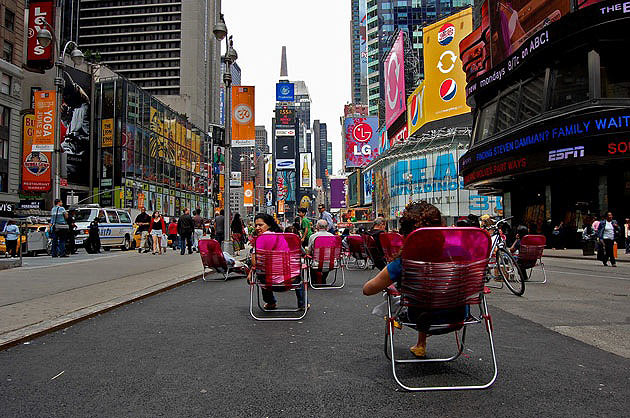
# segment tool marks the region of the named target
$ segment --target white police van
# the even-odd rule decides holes
[[[75,245],[80,246],[84,246],[89,234],[89,225],[94,219],[98,219],[99,225],[99,234],[102,248],[107,251],[113,247],[119,247],[125,251],[131,249],[133,234],[133,223],[130,214],[125,210],[113,208],[103,208],[96,204],[90,204],[75,209],[75,223],[77,226],[75,240]]]

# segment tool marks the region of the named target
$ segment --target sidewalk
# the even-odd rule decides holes
[[[588,256],[582,256],[582,249],[567,249],[563,250],[549,249],[545,249],[542,257],[563,258],[567,259],[590,260],[597,261],[596,255]],[[625,254],[625,249],[619,247],[616,261],[621,262],[630,262],[630,254]]]
[[[117,251],[87,258],[70,258],[65,262],[58,262],[50,264],[16,268],[0,271],[0,350],[53,330],[59,329],[117,307],[152,295],[200,278],[202,273],[202,266],[199,254],[181,256],[178,251],[169,250],[166,255],[159,256]],[[244,259],[248,251],[241,251],[240,261]],[[38,262],[44,261],[42,256]]]

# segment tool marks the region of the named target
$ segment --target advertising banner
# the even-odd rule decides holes
[[[281,136],[276,138],[276,150],[275,154],[276,160],[276,170],[285,170],[290,169],[295,170],[296,166],[295,164],[296,152],[296,138],[293,136]]]
[[[283,200],[279,200],[278,203],[278,214],[281,215],[285,213],[285,201]]]
[[[481,13],[481,23],[479,27],[475,29],[472,33],[464,38],[460,43],[460,55],[463,69],[466,74],[466,81],[468,82],[476,77],[480,76],[487,72],[491,66],[491,60],[488,46],[490,42],[490,22],[488,14],[488,2],[486,1],[482,4]]]
[[[460,58],[459,44],[462,39],[472,32],[472,9],[468,8],[461,12],[423,28],[425,73],[424,90],[424,119],[425,123],[470,112],[470,108],[466,105],[466,96],[465,92],[466,78]]]
[[[349,206],[357,206],[359,202],[359,182],[358,171],[355,171],[348,176],[347,185],[347,194],[348,202]]]
[[[303,190],[298,190],[298,206],[299,208],[303,208],[310,209],[311,204],[312,202],[311,195],[312,191],[311,190],[307,190],[301,189]]]
[[[425,124],[424,113],[424,82],[420,82],[417,88],[410,96],[407,101],[407,107],[408,111],[407,114],[408,130],[410,136]]]
[[[56,116],[55,111],[55,101],[56,93],[52,90],[43,90],[34,92],[35,130],[32,145],[32,151],[46,152],[50,152],[54,151],[55,121]]]
[[[229,183],[230,187],[241,187],[242,183],[241,184],[242,178],[242,172],[232,171],[230,173],[230,181]]]
[[[295,102],[294,88],[294,84],[286,82],[276,83],[276,101],[281,102]]]
[[[383,154],[384,153],[388,150],[390,149],[390,145],[388,137],[387,130],[385,127],[381,127],[378,132],[379,142],[379,154]]]
[[[46,192],[50,190],[51,186],[51,159],[52,153],[35,151],[32,149],[35,127],[35,116],[32,114],[26,114],[23,118],[23,150],[22,173],[22,185],[21,189],[25,191]]]
[[[113,126],[114,122],[113,118],[109,118],[101,120],[101,147],[113,147]]]
[[[372,205],[372,193],[374,186],[373,176],[373,172],[371,169],[362,173],[363,179],[362,183],[363,187],[363,205]]]
[[[356,117],[354,118],[346,118],[344,121],[345,143],[345,152],[346,168],[362,167],[366,165],[379,155],[378,117]]]
[[[296,120],[295,117],[295,109],[291,109],[286,106],[282,106],[284,107],[275,109],[276,125],[277,127],[281,127],[294,128]]]
[[[406,101],[405,90],[404,53],[404,34],[401,30],[384,64],[385,95],[386,119],[386,127],[389,128],[405,110]]]
[[[296,172],[293,170],[285,170],[281,171],[277,171],[276,177],[277,189],[277,198],[280,200],[284,200],[288,202],[294,202],[296,197],[295,193],[296,179]]]
[[[214,147],[213,157],[212,168],[213,175],[217,176],[221,174],[224,174],[225,162],[224,148],[216,145]]]
[[[244,183],[243,181],[244,195],[244,206],[247,207],[253,207],[254,205],[254,183],[251,181],[245,181]]]
[[[265,154],[264,157],[264,171],[265,173],[264,188],[269,189],[273,188],[273,158],[272,154]]]
[[[232,147],[255,147],[255,87],[251,86],[232,86]]]
[[[39,30],[44,29],[55,32],[55,24],[56,20],[54,14],[54,1],[36,1],[29,1],[28,31],[27,29],[27,67],[32,69],[45,70],[52,68],[54,59],[53,55],[54,41],[48,46],[44,48],[39,42],[37,38],[37,34]],[[44,22],[47,22],[52,28],[46,26]],[[15,22],[16,26],[21,22]]]
[[[346,208],[346,191],[345,186],[346,180],[342,178],[334,178],[330,180],[331,205],[331,209],[335,209]]]
[[[300,153],[300,188],[306,188],[310,189],[312,186],[312,164],[311,153]]]

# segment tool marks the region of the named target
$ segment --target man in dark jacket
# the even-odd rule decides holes
[[[181,238],[181,255],[185,255],[185,247],[188,246],[188,254],[192,254],[192,236],[194,229],[194,223],[192,218],[190,215],[190,210],[186,207],[183,212],[183,215],[179,218],[177,230]]]

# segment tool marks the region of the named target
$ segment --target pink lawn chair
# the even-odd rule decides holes
[[[349,235],[345,238],[348,245],[348,249],[351,257],[354,258],[356,268],[361,269],[368,269],[368,264],[369,256],[367,253],[362,236],[358,235]],[[348,269],[350,269],[349,262],[347,264]]]
[[[379,235],[379,241],[383,250],[385,258],[388,263],[395,259],[399,255],[402,248],[404,239],[402,235],[396,232],[384,232]]]
[[[340,289],[344,287],[345,283],[345,275],[341,258],[342,246],[342,240],[341,236],[319,236],[315,238],[313,246],[313,254],[310,258],[309,281],[311,288],[316,289]],[[335,274],[333,282],[329,284],[320,284],[314,283],[312,275],[314,271],[320,274],[328,274],[334,270]],[[341,270],[342,281],[340,285],[336,286],[337,274],[338,270]]]
[[[218,241],[211,239],[203,239],[199,241],[198,247],[203,267],[202,279],[205,281],[227,280],[230,272],[231,267],[228,266],[226,262],[220,245]],[[206,269],[214,269],[217,273],[222,274],[222,277],[213,279],[206,279]]]
[[[546,244],[546,237],[543,235],[525,235],[521,240],[519,252],[517,257],[517,262],[525,273],[529,269],[529,273],[527,276],[528,283],[538,283],[543,284],[547,282],[547,278],[542,259],[544,248]],[[538,264],[541,268],[543,273],[543,280],[532,281],[531,276],[534,269]]]
[[[484,283],[491,243],[489,235],[481,229],[468,227],[456,228],[422,228],[415,231],[406,238],[402,251],[402,276],[399,292],[395,289],[387,289],[388,300],[387,330],[385,348],[386,354],[391,361],[392,371],[396,383],[404,389],[410,391],[457,390],[468,389],[485,389],[493,384],[497,376],[497,364],[493,339],[493,328],[484,293]],[[478,385],[412,387],[403,384],[397,375],[396,365],[406,363],[418,363],[449,362],[459,357],[464,348],[467,325],[485,322],[493,365],[493,376],[487,383]],[[392,296],[401,295],[401,306],[408,308],[407,323],[402,319],[404,325],[432,335],[437,335],[463,330],[461,336],[461,344],[455,354],[447,358],[427,359],[396,359],[394,349],[394,321],[399,320],[397,314],[392,312]],[[479,316],[474,316],[469,308],[475,305],[479,306]]]
[[[306,276],[302,274],[303,267],[302,260],[302,251],[300,239],[296,234],[288,233],[266,233],[257,237],[255,243],[255,261],[253,278],[250,284],[250,314],[254,319],[263,321],[280,320],[299,320],[305,317],[308,310],[308,283]],[[278,309],[270,310],[263,307],[260,302],[261,296],[260,289],[272,290],[276,292],[281,292],[299,289],[301,286],[304,290],[305,305],[303,309]],[[258,306],[261,311],[268,312],[302,312],[298,316],[286,317],[260,317],[255,315],[253,310],[254,288],[256,288]]]

